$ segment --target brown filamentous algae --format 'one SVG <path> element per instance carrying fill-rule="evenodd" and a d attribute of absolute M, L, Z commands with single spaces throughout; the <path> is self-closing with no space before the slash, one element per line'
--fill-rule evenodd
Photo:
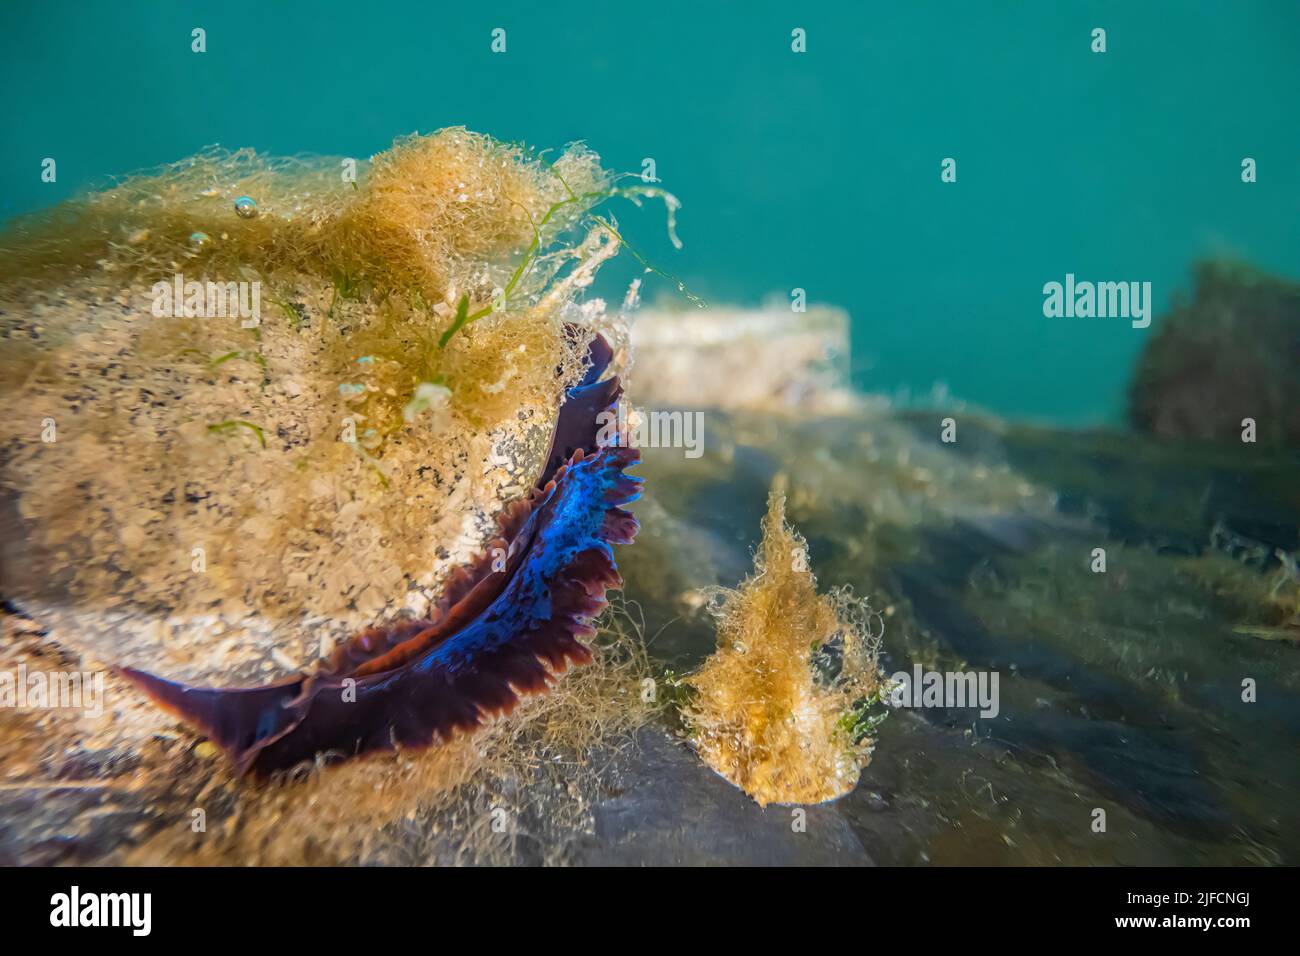
<path fill-rule="evenodd" d="M 697 694 L 685 712 L 699 754 L 708 765 L 763 805 L 770 803 L 817 803 L 843 796 L 854 788 L 871 752 L 866 709 L 878 700 L 882 684 L 877 661 L 880 634 L 870 632 L 871 610 L 844 589 L 818 594 L 804 539 L 785 522 L 785 495 L 771 492 L 754 574 L 735 591 L 725 591 L 715 610 L 718 620 L 717 650 L 686 682 Z"/>

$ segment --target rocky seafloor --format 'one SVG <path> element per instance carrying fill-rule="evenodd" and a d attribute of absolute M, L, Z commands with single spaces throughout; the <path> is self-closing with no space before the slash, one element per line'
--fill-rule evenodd
<path fill-rule="evenodd" d="M 883 723 L 872 760 L 855 791 L 809 822 L 820 842 L 782 833 L 765 852 L 752 844 L 734 859 L 821 858 L 832 839 L 843 859 L 891 864 L 1222 864 L 1294 862 L 1300 849 L 1296 741 L 1300 739 L 1300 689 L 1295 632 L 1251 627 L 1268 614 L 1262 597 L 1287 573 L 1245 570 L 1242 544 L 1294 552 L 1300 517 L 1299 459 L 1292 453 L 1252 455 L 1208 446 L 1155 445 L 1136 435 L 1024 427 L 957 414 L 958 441 L 940 442 L 942 412 L 909 412 L 786 421 L 744 412 L 708 416 L 711 454 L 695 462 L 651 451 L 644 469 L 655 491 L 642 511 L 642 545 L 627 560 L 628 596 L 645 607 L 652 654 L 689 669 L 712 645 L 711 628 L 676 588 L 711 574 L 724 584 L 743 572 L 773 473 L 789 474 L 792 520 L 805 532 L 821 582 L 852 585 L 886 610 L 884 670 L 998 671 L 1001 711 L 989 719 L 970 709 L 898 709 Z M 790 807 L 747 808 L 745 818 L 789 822 Z M 1106 572 L 1091 570 L 1094 548 L 1107 550 Z M 1259 690 L 1255 702 L 1244 703 L 1242 681 L 1250 678 Z M 1106 811 L 1105 833 L 1090 827 L 1097 807 Z M 696 839 L 684 856 L 708 856 Z M 723 857 L 727 841 L 721 830 L 713 839 Z"/>

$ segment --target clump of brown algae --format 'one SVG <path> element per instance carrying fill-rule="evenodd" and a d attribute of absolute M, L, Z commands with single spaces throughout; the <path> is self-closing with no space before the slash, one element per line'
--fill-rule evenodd
<path fill-rule="evenodd" d="M 876 719 L 866 715 L 877 703 L 883 686 L 877 660 L 880 636 L 869 624 L 879 617 L 846 589 L 819 594 L 809 565 L 806 541 L 786 523 L 784 494 L 773 490 L 763 525 L 763 537 L 753 575 L 733 591 L 723 591 L 713 608 L 718 620 L 718 648 L 699 670 L 684 681 L 696 694 L 684 712 L 696 749 L 707 764 L 762 805 L 770 803 L 816 803 L 840 797 L 854 789 L 874 745 L 867 732 Z"/>

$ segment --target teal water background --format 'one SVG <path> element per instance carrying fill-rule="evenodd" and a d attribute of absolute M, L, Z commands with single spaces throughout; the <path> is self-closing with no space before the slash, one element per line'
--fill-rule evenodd
<path fill-rule="evenodd" d="M 1300 278 L 1300 1 L 1020 2 L 797 3 L 661 0 L 615 6 L 558 2 L 113 2 L 3 2 L 0 71 L 6 102 L 0 153 L 0 217 L 46 206 L 110 177 L 183 157 L 210 143 L 282 154 L 371 155 L 401 134 L 458 125 L 546 148 L 584 139 L 612 168 L 637 171 L 652 156 L 665 185 L 682 199 L 680 253 L 667 244 L 661 209 L 615 208 L 632 244 L 710 302 L 753 304 L 796 287 L 852 313 L 854 380 L 869 390 L 922 392 L 943 381 L 954 395 L 1005 414 L 1073 424 L 1119 420 L 1134 358 L 1146 335 L 1122 320 L 1044 319 L 1042 285 L 1073 272 L 1081 279 L 1152 281 L 1158 316 L 1198 256 L 1227 255 Z M 1257 159 L 1259 182 L 1241 183 L 1241 159 Z M 629 263 L 606 281 L 610 295 L 637 270 Z M 1090 52 L 1092 28 L 1107 29 L 1107 53 Z M 495 26 L 508 31 L 505 55 L 488 49 Z M 190 52 L 192 28 L 207 30 L 207 53 Z M 44 157 L 58 160 L 58 182 L 39 180 Z M 944 157 L 957 159 L 957 183 L 939 181 Z M 790 52 L 794 27 L 807 30 L 807 54 Z"/>

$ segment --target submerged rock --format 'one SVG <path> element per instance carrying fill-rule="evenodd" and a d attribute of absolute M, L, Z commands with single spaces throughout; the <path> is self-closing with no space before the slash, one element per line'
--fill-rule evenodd
<path fill-rule="evenodd" d="M 628 596 L 646 612 L 651 653 L 679 672 L 697 667 L 714 649 L 707 613 L 679 601 L 679 579 L 663 570 L 706 565 L 736 578 L 748 550 L 758 547 L 766 486 L 775 472 L 786 473 L 789 518 L 806 536 L 818 581 L 868 594 L 885 619 L 882 670 L 999 674 L 999 712 L 982 718 L 977 707 L 924 707 L 895 712 L 880 727 L 872 757 L 853 792 L 832 804 L 877 863 L 1130 864 L 1289 862 L 1300 859 L 1300 816 L 1290 795 L 1300 783 L 1294 761 L 1279 761 L 1300 731 L 1300 669 L 1282 617 L 1300 598 L 1300 581 L 1275 551 L 1294 559 L 1300 522 L 1300 456 L 1289 453 L 1232 454 L 1205 444 L 1156 443 L 1128 433 L 1027 427 L 961 413 L 958 443 L 939 441 L 941 413 L 867 408 L 832 417 L 778 419 L 766 413 L 707 412 L 708 455 L 693 461 L 674 449 L 646 449 L 643 468 L 654 507 L 642 509 L 642 541 L 661 542 L 629 557 Z M 710 528 L 712 550 L 697 551 L 681 528 Z M 1108 815 L 1105 835 L 1090 829 L 1096 808 Z M 1105 571 L 1092 570 L 1096 548 L 1106 551 Z M 1256 689 L 1255 703 L 1242 700 L 1247 678 Z"/>
<path fill-rule="evenodd" d="M 849 350 L 849 317 L 843 310 L 814 304 L 807 312 L 795 312 L 785 303 L 756 309 L 715 307 L 703 310 L 646 309 L 638 313 L 630 335 L 636 359 L 638 399 L 659 407 L 771 410 L 776 412 L 829 413 L 849 408 L 858 400 L 847 387 Z"/>
<path fill-rule="evenodd" d="M 1130 418 L 1134 426 L 1157 437 L 1241 442 L 1247 419 L 1254 420 L 1258 445 L 1300 448 L 1300 286 L 1241 265 L 1207 262 L 1197 267 L 1192 300 L 1175 302 L 1173 310 L 1158 324 L 1138 362 L 1130 395 Z"/>

